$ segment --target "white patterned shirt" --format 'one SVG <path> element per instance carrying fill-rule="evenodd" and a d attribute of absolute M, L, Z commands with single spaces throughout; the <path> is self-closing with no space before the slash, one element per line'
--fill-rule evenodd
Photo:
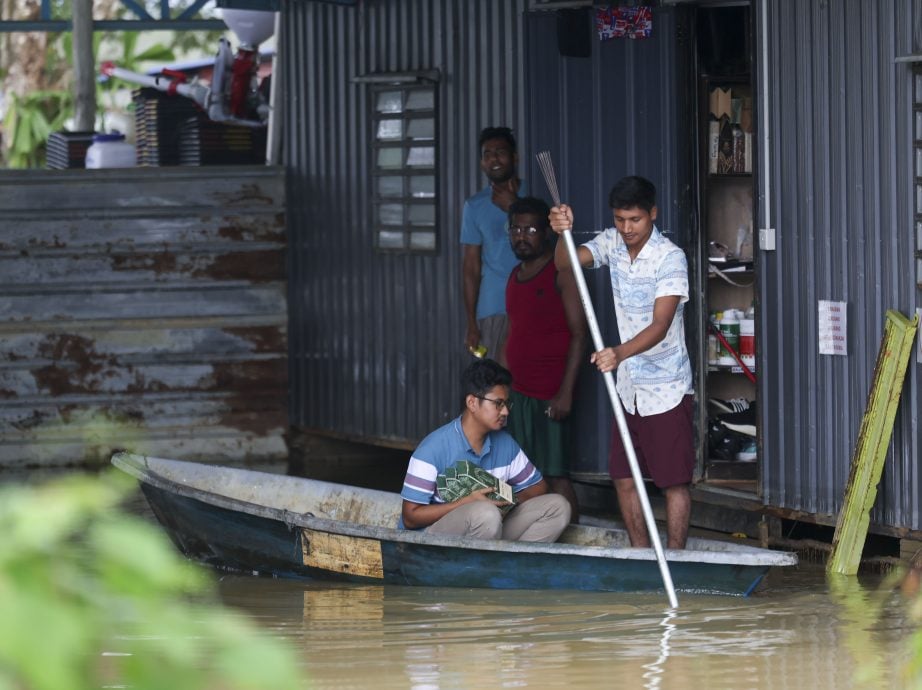
<path fill-rule="evenodd" d="M 593 268 L 609 265 L 615 310 L 621 342 L 627 342 L 652 323 L 655 299 L 665 296 L 680 296 L 680 301 L 672 322 L 663 340 L 645 352 L 633 356 L 620 363 L 617 370 L 617 390 L 626 410 L 633 414 L 636 406 L 637 414 L 647 416 L 668 411 L 677 406 L 685 395 L 693 392 L 691 368 L 684 335 L 684 307 L 689 295 L 687 260 L 683 251 L 660 233 L 654 225 L 650 237 L 633 262 L 616 228 L 608 228 L 584 245 L 593 255 Z"/>

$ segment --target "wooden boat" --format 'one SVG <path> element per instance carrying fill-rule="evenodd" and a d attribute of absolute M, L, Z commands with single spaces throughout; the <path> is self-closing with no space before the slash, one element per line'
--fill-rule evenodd
<path fill-rule="evenodd" d="M 220 568 L 275 576 L 383 584 L 511 589 L 563 589 L 630 592 L 663 591 L 654 550 L 631 548 L 624 530 L 578 525 L 570 526 L 555 544 L 497 541 L 440 536 L 396 528 L 402 504 L 398 494 L 264 472 L 141 456 L 128 453 L 115 453 L 112 463 L 137 478 L 153 511 L 179 549 L 188 557 Z M 665 551 L 677 592 L 749 595 L 771 567 L 796 565 L 797 556 L 729 542 L 690 538 L 687 549 Z"/>

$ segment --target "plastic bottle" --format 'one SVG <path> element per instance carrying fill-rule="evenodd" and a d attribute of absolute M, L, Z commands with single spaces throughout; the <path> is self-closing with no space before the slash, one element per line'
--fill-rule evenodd
<path fill-rule="evenodd" d="M 134 167 L 136 163 L 136 153 L 135 146 L 125 141 L 125 136 L 117 131 L 109 134 L 96 134 L 93 138 L 93 144 L 87 149 L 85 163 L 85 167 L 89 169 L 98 168 L 115 168 Z"/>
<path fill-rule="evenodd" d="M 719 330 L 724 339 L 729 346 L 738 352 L 739 346 L 740 323 L 739 318 L 735 309 L 728 309 L 723 312 L 723 316 L 719 323 Z M 725 346 L 721 343 L 718 360 L 719 366 L 738 366 L 736 359 Z"/>
<path fill-rule="evenodd" d="M 754 319 L 750 318 L 744 318 L 740 320 L 739 343 L 739 353 L 742 361 L 751 371 L 755 371 L 755 348 L 754 325 Z"/>
<path fill-rule="evenodd" d="M 476 345 L 478 346 L 472 346 L 468 348 L 470 352 L 475 358 L 481 359 L 485 357 L 487 353 L 487 347 L 481 344 Z"/>
<path fill-rule="evenodd" d="M 708 328 L 707 343 L 707 362 L 709 366 L 718 366 L 719 348 L 718 339 L 714 333 Z M 712 312 L 709 316 L 710 323 L 717 327 L 719 320 L 718 312 Z"/>

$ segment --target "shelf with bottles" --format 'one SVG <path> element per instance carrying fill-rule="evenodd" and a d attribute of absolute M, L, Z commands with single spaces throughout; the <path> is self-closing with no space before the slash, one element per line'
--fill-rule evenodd
<path fill-rule="evenodd" d="M 708 317 L 707 340 L 707 363 L 708 371 L 723 371 L 745 375 L 755 384 L 755 349 L 754 306 L 750 306 L 746 311 L 729 307 L 721 311 L 712 311 Z"/>
<path fill-rule="evenodd" d="M 705 80 L 707 117 L 705 119 L 707 151 L 707 170 L 709 178 L 734 177 L 750 177 L 754 168 L 754 126 L 752 88 L 749 81 L 723 80 Z"/>

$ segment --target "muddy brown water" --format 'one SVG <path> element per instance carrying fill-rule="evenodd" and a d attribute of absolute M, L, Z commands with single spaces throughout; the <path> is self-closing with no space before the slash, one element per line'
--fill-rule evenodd
<path fill-rule="evenodd" d="M 515 591 L 346 585 L 212 572 L 222 602 L 256 622 L 266 633 L 295 647 L 301 655 L 307 686 L 316 690 L 352 689 L 467 690 L 506 688 L 657 688 L 681 690 L 896 688 L 922 688 L 906 675 L 913 657 L 913 643 L 922 650 L 909 602 L 881 576 L 827 579 L 821 566 L 806 564 L 772 571 L 750 598 L 679 594 L 680 609 L 667 613 L 665 596 L 569 591 Z M 153 520 L 139 491 L 129 509 Z"/>
<path fill-rule="evenodd" d="M 577 592 L 502 591 L 388 586 L 351 586 L 229 575 L 219 576 L 219 591 L 224 602 L 299 649 L 313 689 L 355 688 L 433 690 L 495 688 L 672 688 L 684 690 L 766 688 L 892 688 L 915 687 L 902 676 L 910 658 L 909 644 L 916 627 L 909 621 L 906 602 L 899 593 L 881 594 L 881 578 L 828 580 L 816 565 L 771 573 L 754 596 L 747 598 L 683 595 L 678 610 L 667 614 L 663 596 Z"/>

